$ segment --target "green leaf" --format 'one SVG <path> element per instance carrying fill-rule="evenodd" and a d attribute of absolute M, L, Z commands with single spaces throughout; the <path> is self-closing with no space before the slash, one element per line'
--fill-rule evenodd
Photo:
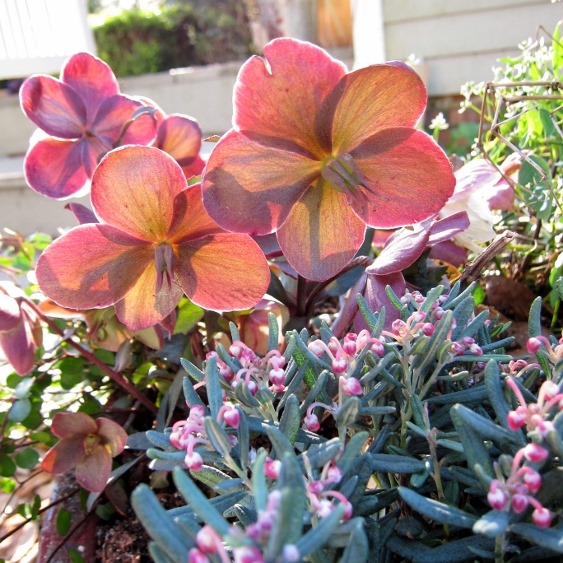
<path fill-rule="evenodd" d="M 39 459 L 39 455 L 35 449 L 31 448 L 25 448 L 15 454 L 14 458 L 17 465 L 22 468 L 27 469 L 32 469 L 38 463 Z"/>
<path fill-rule="evenodd" d="M 232 445 L 225 430 L 212 418 L 206 416 L 204 419 L 204 426 L 207 437 L 217 452 L 225 457 L 229 457 L 230 459 L 231 453 Z"/>
<path fill-rule="evenodd" d="M 216 421 L 218 417 L 219 411 L 223 404 L 222 388 L 221 388 L 219 371 L 217 365 L 217 361 L 215 357 L 211 357 L 206 361 L 205 372 L 205 376 L 206 388 L 208 399 L 209 408 L 211 413 L 211 417 Z"/>
<path fill-rule="evenodd" d="M 268 490 L 266 478 L 264 472 L 264 465 L 269 453 L 262 448 L 258 453 L 252 469 L 252 490 L 254 498 L 254 501 L 257 513 L 266 509 L 267 505 Z"/>
<path fill-rule="evenodd" d="M 236 408 L 240 417 L 239 425 L 237 429 L 238 445 L 241 467 L 245 472 L 248 466 L 250 446 L 250 436 L 247 417 L 243 410 L 238 405 Z"/>
<path fill-rule="evenodd" d="M 476 517 L 459 509 L 428 498 L 405 487 L 399 487 L 398 492 L 402 499 L 414 509 L 428 518 L 440 523 L 455 526 L 462 528 L 471 528 L 477 520 Z"/>
<path fill-rule="evenodd" d="M 57 515 L 56 521 L 56 525 L 57 533 L 61 536 L 66 536 L 70 529 L 72 519 L 72 515 L 66 508 L 62 507 L 59 511 Z"/>
<path fill-rule="evenodd" d="M 76 549 L 72 548 L 70 548 L 66 551 L 71 563 L 85 563 L 85 561 L 83 557 L 80 552 Z"/>
<path fill-rule="evenodd" d="M 32 389 L 35 379 L 30 377 L 21 380 L 15 388 L 14 391 L 14 395 L 16 399 L 21 399 L 28 398 Z"/>
<path fill-rule="evenodd" d="M 473 526 L 473 532 L 477 534 L 481 534 L 491 538 L 495 538 L 504 533 L 505 533 L 509 525 L 510 513 L 506 511 L 491 510 L 479 519 Z"/>
<path fill-rule="evenodd" d="M 85 380 L 85 362 L 83 358 L 75 357 L 67 357 L 58 362 L 55 367 L 59 369 L 61 373 L 60 377 L 61 387 L 66 390 L 71 389 Z"/>
<path fill-rule="evenodd" d="M 267 347 L 268 351 L 276 350 L 278 346 L 279 334 L 279 328 L 277 318 L 275 314 L 270 311 L 268 314 L 268 325 L 269 329 L 268 340 L 268 345 Z"/>
<path fill-rule="evenodd" d="M 326 544 L 337 527 L 345 511 L 345 506 L 341 504 L 337 504 L 330 515 L 322 520 L 299 539 L 295 544 L 302 558 L 304 558 L 320 549 Z"/>
<path fill-rule="evenodd" d="M 25 399 L 15 400 L 8 412 L 7 419 L 14 422 L 20 422 L 27 418 L 27 416 L 31 413 L 32 407 L 31 401 L 26 398 Z"/>
<path fill-rule="evenodd" d="M 352 426 L 358 418 L 361 402 L 359 398 L 354 396 L 349 396 L 344 402 L 338 411 L 335 418 L 336 424 L 338 428 L 346 428 Z"/>
<path fill-rule="evenodd" d="M 354 462 L 360 455 L 369 436 L 368 432 L 359 432 L 354 434 L 347 444 L 343 453 L 338 460 L 337 465 L 341 470 L 344 476 L 351 467 Z"/>
<path fill-rule="evenodd" d="M 173 334 L 186 334 L 204 317 L 204 310 L 200 307 L 191 302 L 188 298 L 183 297 L 178 308 L 176 324 L 175 325 Z"/>
<path fill-rule="evenodd" d="M 373 472 L 400 473 L 408 474 L 413 473 L 418 473 L 425 470 L 425 464 L 420 460 L 413 458 L 400 455 L 386 454 L 365 454 L 369 455 L 370 465 Z"/>
<path fill-rule="evenodd" d="M 480 536 L 470 536 L 458 540 L 450 541 L 432 549 L 423 551 L 416 554 L 413 559 L 413 563 L 458 563 L 480 560 L 477 554 L 483 554 L 487 553 L 489 559 L 493 559 L 494 541 Z"/>
<path fill-rule="evenodd" d="M 353 527 L 352 532 L 349 536 L 346 547 L 339 563 L 356 563 L 364 561 L 368 561 L 369 555 L 369 545 L 365 530 L 364 522 L 362 518 L 356 518 L 348 523 L 351 524 L 353 521 Z"/>

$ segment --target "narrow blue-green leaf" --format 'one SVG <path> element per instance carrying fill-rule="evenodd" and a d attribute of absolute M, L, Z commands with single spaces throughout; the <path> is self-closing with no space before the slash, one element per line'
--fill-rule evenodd
<path fill-rule="evenodd" d="M 266 478 L 264 472 L 264 467 L 268 452 L 265 450 L 261 449 L 258 453 L 252 469 L 252 493 L 253 493 L 256 510 L 258 512 L 264 511 L 267 506 L 268 489 Z"/>
<path fill-rule="evenodd" d="M 187 553 L 193 545 L 172 520 L 163 508 L 157 498 L 147 485 L 142 482 L 133 492 L 131 496 L 131 504 L 137 516 L 142 523 L 145 529 L 166 555 L 174 561 L 184 561 Z"/>
<path fill-rule="evenodd" d="M 505 533 L 509 525 L 510 513 L 506 511 L 491 510 L 481 517 L 473 526 L 473 532 L 477 534 L 481 534 L 490 538 L 495 538 Z"/>
<path fill-rule="evenodd" d="M 530 337 L 542 336 L 541 310 L 542 306 L 542 297 L 538 296 L 532 303 L 529 313 L 528 322 L 528 333 Z M 551 373 L 551 367 L 548 360 L 548 355 L 543 349 L 543 343 L 542 348 L 535 353 L 536 357 L 541 367 L 546 374 Z"/>
<path fill-rule="evenodd" d="M 359 457 L 369 436 L 368 432 L 362 432 L 364 431 L 354 434 L 347 444 L 342 455 L 338 460 L 337 465 L 342 471 L 343 475 L 348 471 L 357 457 Z"/>
<path fill-rule="evenodd" d="M 230 525 L 210 502 L 195 484 L 185 471 L 179 468 L 173 469 L 173 480 L 179 492 L 190 505 L 194 511 L 204 523 L 209 524 L 219 535 L 224 536 L 228 534 L 230 529 Z M 184 551 L 183 559 L 177 559 L 183 561 L 186 555 Z"/>
<path fill-rule="evenodd" d="M 145 434 L 148 441 L 152 444 L 158 447 L 165 449 L 174 449 L 175 452 L 177 448 L 172 448 L 171 443 L 170 445 L 169 435 L 164 433 L 153 430 L 148 430 Z"/>
<path fill-rule="evenodd" d="M 175 563 L 175 560 L 168 557 L 166 553 L 158 544 L 153 541 L 149 543 L 148 550 L 149 548 L 149 553 L 154 563 Z"/>
<path fill-rule="evenodd" d="M 326 544 L 337 527 L 345 511 L 345 506 L 341 504 L 337 504 L 330 515 L 322 520 L 299 539 L 295 544 L 301 557 L 303 558 L 320 549 Z"/>
<path fill-rule="evenodd" d="M 204 373 L 198 368 L 189 360 L 185 358 L 181 358 L 180 361 L 182 367 L 192 378 L 198 382 L 202 381 L 204 378 Z"/>
<path fill-rule="evenodd" d="M 342 441 L 338 438 L 334 438 L 319 444 L 314 444 L 307 450 L 306 454 L 313 469 L 321 468 L 329 462 L 337 457 L 342 450 Z"/>
<path fill-rule="evenodd" d="M 477 520 L 476 517 L 459 509 L 434 500 L 417 493 L 406 487 L 399 487 L 398 492 L 402 499 L 414 509 L 428 518 L 440 523 L 455 526 L 462 528 L 471 528 Z"/>
<path fill-rule="evenodd" d="M 451 338 L 452 342 L 458 340 L 466 327 L 470 319 L 473 317 L 475 308 L 475 303 L 472 296 L 468 296 L 453 309 L 453 316 L 456 321 L 456 324 L 452 331 Z"/>
<path fill-rule="evenodd" d="M 268 351 L 276 350 L 278 348 L 279 336 L 279 328 L 277 318 L 270 310 L 268 313 L 268 327 L 269 331 L 268 336 Z"/>
<path fill-rule="evenodd" d="M 277 428 L 272 426 L 268 426 L 266 431 L 276 455 L 276 458 L 281 460 L 285 452 L 287 452 L 294 455 L 293 448 L 287 437 Z"/>
<path fill-rule="evenodd" d="M 443 316 L 437 324 L 434 332 L 427 342 L 420 354 L 416 355 L 413 360 L 413 367 L 418 369 L 423 373 L 435 362 L 439 350 L 448 339 L 453 323 L 453 315 L 451 311 L 446 311 Z"/>
<path fill-rule="evenodd" d="M 406 310 L 406 306 L 402 303 L 399 297 L 395 293 L 390 285 L 385 286 L 385 292 L 387 297 L 392 304 L 396 309 L 402 313 Z"/>
<path fill-rule="evenodd" d="M 412 411 L 415 424 L 421 428 L 425 428 L 424 413 L 424 409 L 423 404 L 418 395 L 414 394 L 409 399 Z"/>
<path fill-rule="evenodd" d="M 494 479 L 493 466 L 487 449 L 482 438 L 469 426 L 459 412 L 463 405 L 458 405 L 453 406 L 450 410 L 450 415 L 464 448 L 464 454 L 470 467 L 480 476 L 480 472 Z M 487 488 L 489 483 L 486 483 Z"/>
<path fill-rule="evenodd" d="M 361 294 L 357 294 L 356 299 L 359 309 L 365 321 L 368 326 L 371 333 L 373 333 L 377 325 L 378 321 L 378 316 L 385 316 L 385 311 L 383 307 L 377 316 L 374 312 L 372 312 L 365 299 Z"/>
<path fill-rule="evenodd" d="M 457 415 L 472 431 L 477 433 L 481 438 L 493 440 L 499 444 L 515 444 L 515 439 L 513 433 L 499 426 L 489 419 L 482 416 L 476 412 L 462 405 L 455 405 Z"/>
<path fill-rule="evenodd" d="M 377 472 L 400 473 L 417 473 L 423 471 L 425 467 L 424 463 L 420 460 L 414 458 L 398 455 L 389 454 L 371 453 L 373 454 L 368 454 L 372 471 Z"/>
<path fill-rule="evenodd" d="M 487 396 L 487 390 L 485 386 L 481 385 L 480 386 L 468 388 L 461 391 L 457 391 L 431 397 L 425 400 L 430 404 L 441 404 L 464 403 L 481 403 Z"/>
<path fill-rule="evenodd" d="M 236 406 L 240 418 L 239 425 L 237 429 L 238 444 L 241 468 L 246 471 L 248 464 L 248 460 L 250 448 L 250 436 L 247 418 L 243 410 L 238 406 Z"/>
<path fill-rule="evenodd" d="M 219 371 L 217 365 L 217 361 L 215 357 L 211 357 L 206 361 L 205 372 L 206 389 L 209 407 L 211 413 L 211 417 L 216 421 L 218 417 L 219 411 L 223 404 L 222 388 L 221 388 Z"/>
<path fill-rule="evenodd" d="M 460 339 L 467 336 L 472 337 L 482 328 L 489 317 L 489 310 L 483 310 L 468 323 L 466 327 L 462 330 L 460 335 L 458 339 Z"/>
<path fill-rule="evenodd" d="M 344 427 L 348 427 L 354 424 L 357 419 L 361 404 L 359 398 L 354 396 L 349 396 L 344 402 L 336 414 L 335 421 L 338 428 Z"/>
<path fill-rule="evenodd" d="M 231 341 L 233 342 L 237 341 L 241 341 L 241 339 L 239 331 L 237 326 L 234 322 L 230 321 L 229 322 L 229 327 L 231 335 Z"/>
<path fill-rule="evenodd" d="M 188 377 L 183 377 L 183 390 L 185 399 L 187 404 L 191 407 L 195 405 L 201 406 L 205 408 L 205 406 L 203 402 L 195 390 L 192 383 Z M 202 380 L 204 376 L 202 372 Z"/>
<path fill-rule="evenodd" d="M 240 380 L 237 384 L 235 388 L 235 396 L 238 401 L 243 405 L 250 408 L 259 408 L 260 404 L 256 398 L 252 394 L 249 389 L 244 380 Z"/>
<path fill-rule="evenodd" d="M 216 468 L 211 466 L 203 465 L 200 470 L 191 472 L 191 476 L 195 479 L 213 489 L 225 489 L 225 482 L 234 480 L 228 475 Z"/>
<path fill-rule="evenodd" d="M 353 522 L 353 528 L 352 532 L 349 536 L 348 542 L 343 554 L 338 563 L 358 563 L 369 560 L 369 545 L 365 530 L 364 522 L 362 518 L 355 518 Z"/>
<path fill-rule="evenodd" d="M 230 457 L 231 453 L 232 445 L 225 430 L 211 417 L 204 417 L 204 426 L 207 437 L 216 451 L 220 454 L 226 457 Z"/>
<path fill-rule="evenodd" d="M 241 368 L 240 362 L 230 355 L 223 345 L 220 343 L 218 343 L 215 348 L 217 353 L 219 357 L 229 368 L 232 372 L 236 374 Z"/>
<path fill-rule="evenodd" d="M 539 528 L 535 525 L 526 523 L 515 523 L 510 526 L 510 531 L 523 537 L 534 544 L 547 548 L 559 553 L 563 553 L 563 534 L 561 529 L 551 528 L 543 529 Z"/>
<path fill-rule="evenodd" d="M 301 424 L 301 418 L 298 399 L 294 394 L 287 399 L 280 421 L 279 426 L 280 431 L 286 436 L 291 444 L 294 444 Z"/>
<path fill-rule="evenodd" d="M 181 371 L 178 371 L 174 378 L 174 380 L 165 393 L 162 399 L 156 418 L 156 430 L 163 430 L 169 423 L 176 408 L 183 385 L 183 375 Z"/>
<path fill-rule="evenodd" d="M 461 286 L 460 282 L 456 282 L 449 292 L 449 296 L 442 306 L 445 310 L 445 308 L 453 309 L 461 302 L 467 297 L 472 295 L 475 289 L 476 283 L 474 282 L 469 285 L 465 290 L 459 293 Z"/>
<path fill-rule="evenodd" d="M 450 541 L 432 549 L 417 553 L 413 559 L 413 563 L 459 563 L 478 560 L 477 553 L 487 554 L 489 559 L 493 559 L 494 541 L 488 538 L 480 536 L 470 536 L 461 539 Z"/>
<path fill-rule="evenodd" d="M 322 394 L 327 382 L 328 378 L 330 375 L 330 371 L 324 370 L 320 374 L 312 387 L 307 395 L 300 408 L 301 416 L 304 416 L 309 405 L 315 401 Z"/>

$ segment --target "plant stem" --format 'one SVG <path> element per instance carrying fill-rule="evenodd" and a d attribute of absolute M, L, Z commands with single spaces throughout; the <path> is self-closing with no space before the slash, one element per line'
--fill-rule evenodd
<path fill-rule="evenodd" d="M 39 317 L 48 325 L 49 329 L 57 334 L 83 357 L 101 370 L 114 382 L 142 404 L 149 410 L 154 413 L 158 412 L 157 407 L 121 374 L 115 371 L 99 359 L 92 353 L 70 338 L 65 336 L 64 332 L 29 299 L 24 299 L 25 303 L 30 306 Z"/>

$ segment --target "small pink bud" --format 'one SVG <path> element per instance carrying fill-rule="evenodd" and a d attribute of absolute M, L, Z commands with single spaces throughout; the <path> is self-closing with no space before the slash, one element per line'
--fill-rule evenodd
<path fill-rule="evenodd" d="M 284 370 L 280 368 L 278 368 L 270 370 L 269 375 L 269 380 L 275 385 L 283 385 L 285 382 L 285 374 Z"/>
<path fill-rule="evenodd" d="M 281 468 L 281 460 L 274 460 L 267 458 L 264 467 L 264 472 L 267 478 L 272 479 L 278 479 Z"/>
<path fill-rule="evenodd" d="M 417 323 L 421 322 L 425 319 L 426 315 L 427 314 L 422 311 L 415 311 L 411 316 L 412 322 L 416 324 Z"/>
<path fill-rule="evenodd" d="M 494 480 L 491 484 L 490 489 L 487 495 L 487 499 L 489 504 L 492 508 L 500 511 L 504 509 L 506 505 L 507 498 L 505 494 L 499 486 L 500 484 L 498 480 Z"/>
<path fill-rule="evenodd" d="M 348 366 L 348 364 L 347 360 L 343 358 L 339 358 L 332 361 L 332 369 L 334 373 L 338 375 L 341 374 L 345 373 Z"/>
<path fill-rule="evenodd" d="M 356 350 L 356 342 L 351 340 L 347 340 L 345 339 L 342 346 L 344 351 L 347 355 L 352 356 L 355 354 Z"/>
<path fill-rule="evenodd" d="M 463 354 L 465 350 L 465 346 L 459 342 L 458 343 L 457 341 L 452 343 L 451 349 L 455 356 L 463 355 Z"/>
<path fill-rule="evenodd" d="M 316 341 L 313 341 L 308 344 L 308 348 L 315 356 L 319 357 L 321 356 L 326 352 L 324 343 L 323 342 L 319 340 L 314 340 Z"/>
<path fill-rule="evenodd" d="M 340 376 L 339 381 L 341 385 L 343 392 L 350 396 L 355 396 L 363 394 L 363 390 L 359 380 L 354 377 L 345 378 L 344 376 Z"/>
<path fill-rule="evenodd" d="M 216 553 L 217 549 L 217 542 L 218 538 L 216 532 L 209 525 L 205 525 L 197 532 L 196 537 L 196 542 L 199 549 L 205 554 Z"/>
<path fill-rule="evenodd" d="M 549 451 L 545 448 L 535 443 L 531 443 L 523 448 L 523 454 L 526 459 L 531 462 L 536 463 L 544 461 L 549 455 Z"/>
<path fill-rule="evenodd" d="M 556 396 L 560 392 L 557 384 L 550 380 L 546 380 L 542 385 L 540 389 L 539 396 L 543 396 L 544 400 L 548 401 Z"/>
<path fill-rule="evenodd" d="M 333 512 L 334 506 L 330 500 L 326 499 L 321 499 L 317 508 L 317 515 L 321 518 L 326 518 Z"/>
<path fill-rule="evenodd" d="M 528 499 L 526 495 L 520 494 L 514 494 L 511 500 L 511 504 L 513 511 L 519 514 L 523 512 L 527 508 L 528 504 Z"/>
<path fill-rule="evenodd" d="M 342 478 L 342 471 L 339 467 L 335 466 L 332 466 L 328 468 L 327 473 L 327 477 L 325 481 L 327 483 L 339 483 Z"/>
<path fill-rule="evenodd" d="M 313 413 L 303 419 L 306 427 L 308 431 L 316 432 L 320 427 L 320 423 L 317 416 Z"/>
<path fill-rule="evenodd" d="M 391 326 L 392 330 L 395 334 L 400 334 L 406 330 L 406 323 L 400 319 L 395 319 L 397 320 L 393 321 Z"/>
<path fill-rule="evenodd" d="M 541 346 L 541 342 L 538 338 L 534 337 L 532 337 L 528 339 L 526 346 L 528 352 L 532 354 L 533 354 L 540 350 Z"/>
<path fill-rule="evenodd" d="M 437 307 L 433 312 L 432 314 L 434 318 L 434 319 L 439 320 L 444 316 L 445 312 L 443 308 L 439 307 Z"/>
<path fill-rule="evenodd" d="M 224 420 L 227 425 L 233 428 L 238 428 L 240 421 L 240 413 L 236 408 L 232 408 L 232 409 L 225 411 L 223 415 Z"/>
<path fill-rule="evenodd" d="M 188 563 L 209 563 L 209 560 L 207 556 L 200 550 L 196 548 L 193 548 L 189 550 L 188 555 Z"/>
<path fill-rule="evenodd" d="M 460 341 L 464 346 L 469 347 L 475 343 L 475 339 L 469 336 L 464 336 Z"/>
<path fill-rule="evenodd" d="M 379 357 L 383 357 L 385 353 L 385 349 L 383 344 L 381 342 L 377 341 L 371 344 L 370 350 L 374 353 Z"/>
<path fill-rule="evenodd" d="M 527 471 L 523 475 L 523 480 L 528 490 L 532 493 L 537 493 L 541 487 L 542 481 L 540 474 L 536 471 L 526 466 Z"/>
<path fill-rule="evenodd" d="M 481 347 L 477 344 L 472 344 L 469 348 L 471 354 L 476 355 L 478 356 L 483 355 L 483 351 Z"/>
<path fill-rule="evenodd" d="M 321 481 L 311 481 L 311 482 L 307 484 L 307 491 L 312 494 L 317 495 L 321 493 L 324 489 L 325 484 Z"/>
<path fill-rule="evenodd" d="M 537 507 L 532 514 L 532 518 L 534 522 L 538 527 L 543 528 L 548 528 L 551 524 L 552 516 L 549 510 L 543 507 Z"/>
<path fill-rule="evenodd" d="M 263 563 L 264 559 L 262 554 L 258 548 L 253 546 L 244 546 L 240 547 L 235 547 L 233 550 L 234 559 L 234 563 Z"/>
<path fill-rule="evenodd" d="M 254 381 L 250 380 L 249 382 L 248 380 L 247 386 L 250 392 L 253 396 L 257 393 L 258 389 L 258 387 L 256 383 Z"/>
<path fill-rule="evenodd" d="M 424 323 L 422 326 L 422 331 L 424 335 L 428 336 L 432 336 L 435 330 L 435 326 L 431 323 Z"/>
<path fill-rule="evenodd" d="M 187 454 L 184 459 L 185 464 L 190 470 L 194 471 L 198 471 L 202 468 L 203 464 L 203 460 L 200 454 L 196 452 L 192 452 Z"/>
<path fill-rule="evenodd" d="M 508 425 L 511 431 L 516 431 L 522 427 L 526 423 L 526 419 L 527 409 L 521 406 L 515 410 L 508 413 L 507 418 Z"/>

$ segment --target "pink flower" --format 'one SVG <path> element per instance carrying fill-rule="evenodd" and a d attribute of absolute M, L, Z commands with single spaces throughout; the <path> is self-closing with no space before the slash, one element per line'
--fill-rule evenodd
<path fill-rule="evenodd" d="M 219 228 L 203 209 L 199 185 L 186 188 L 185 177 L 177 163 L 165 153 L 154 147 L 128 146 L 114 150 L 105 157 L 97 168 L 92 181 L 92 205 L 100 222 L 75 227 L 53 242 L 42 254 L 37 265 L 37 279 L 44 293 L 61 306 L 79 310 L 102 308 L 114 305 L 117 316 L 130 330 L 139 330 L 158 324 L 172 312 L 184 293 L 195 303 L 204 308 L 224 311 L 251 307 L 261 299 L 269 284 L 270 276 L 268 265 L 257 244 L 249 236 L 227 233 Z"/>
<path fill-rule="evenodd" d="M 35 352 L 42 342 L 42 328 L 38 317 L 32 309 L 19 299 L 24 297 L 23 291 L 11 282 L 0 282 L 0 348 L 8 361 L 19 375 L 26 375 L 33 367 L 35 356 Z"/>
<path fill-rule="evenodd" d="M 290 265 L 306 279 L 325 280 L 341 271 L 352 259 L 363 242 L 366 226 L 393 228 L 418 222 L 438 212 L 453 191 L 455 181 L 447 157 L 429 136 L 414 127 L 426 105 L 426 91 L 418 75 L 404 64 L 396 62 L 368 67 L 347 74 L 345 66 L 314 45 L 288 38 L 278 38 L 264 47 L 265 60 L 253 56 L 240 70 L 235 88 L 233 128 L 218 142 L 207 163 L 203 179 L 204 205 L 217 223 L 230 231 L 261 235 L 275 232 L 281 249 Z"/>
<path fill-rule="evenodd" d="M 57 474 L 62 474 L 75 467 L 77 482 L 83 487 L 91 492 L 100 492 L 104 490 L 112 470 L 112 458 L 122 452 L 127 442 L 127 434 L 120 425 L 105 417 L 94 419 L 84 413 L 77 413 L 57 413 L 53 418 L 51 429 L 54 435 L 62 439 L 45 454 L 40 467 L 45 471 Z"/>
<path fill-rule="evenodd" d="M 27 153 L 25 161 L 25 178 L 30 187 L 42 195 L 52 198 L 59 199 L 80 195 L 85 191 L 99 159 L 118 144 L 147 144 L 153 140 L 155 132 L 155 123 L 151 115 L 144 115 L 131 121 L 143 104 L 119 93 L 118 83 L 110 67 L 101 60 L 88 53 L 79 53 L 69 58 L 63 66 L 60 80 L 44 75 L 33 75 L 24 82 L 20 91 L 21 107 L 26 116 L 46 134 L 32 145 Z"/>

